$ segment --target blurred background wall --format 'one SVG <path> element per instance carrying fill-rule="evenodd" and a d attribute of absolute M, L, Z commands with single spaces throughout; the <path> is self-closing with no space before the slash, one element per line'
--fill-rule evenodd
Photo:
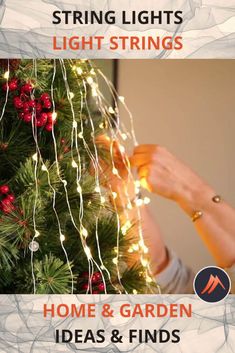
<path fill-rule="evenodd" d="M 118 86 L 119 94 L 125 96 L 125 100 L 133 114 L 137 137 L 140 143 L 157 143 L 165 146 L 177 156 L 188 164 L 212 185 L 218 193 L 235 206 L 235 60 L 119 60 L 118 73 Z M 184 261 L 196 270 L 203 266 L 213 264 L 213 260 L 210 256 L 197 235 L 189 218 L 173 203 L 152 194 L 151 210 L 160 225 L 166 241 L 169 247 L 173 248 Z M 127 121 L 127 114 L 122 110 L 122 119 Z"/>

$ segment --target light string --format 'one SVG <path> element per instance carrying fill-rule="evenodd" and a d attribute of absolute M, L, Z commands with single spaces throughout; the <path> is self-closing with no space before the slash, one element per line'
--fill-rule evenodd
<path fill-rule="evenodd" d="M 9 84 L 10 70 L 10 62 L 8 58 L 8 60 L 7 71 L 5 72 L 3 76 L 6 81 L 6 92 L 5 99 L 2 110 L 0 118 L 0 122 L 2 121 L 5 111 L 8 100 L 9 92 L 9 86 L 8 82 Z"/>
<path fill-rule="evenodd" d="M 105 293 L 107 292 L 106 287 L 105 279 L 101 268 L 97 262 L 96 262 L 91 253 L 90 249 L 87 245 L 86 241 L 87 235 L 88 237 L 87 230 L 84 234 L 85 229 L 83 225 L 81 223 L 81 227 L 80 232 L 82 242 L 84 245 L 84 250 L 87 256 L 89 255 L 89 259 L 91 262 L 91 270 L 92 268 L 91 274 L 89 270 L 89 282 L 88 291 L 90 288 L 91 294 L 92 292 L 92 285 L 91 280 L 93 276 L 94 270 L 94 265 L 96 266 L 99 271 L 101 275 L 104 286 Z M 73 127 L 77 127 L 77 123 L 73 106 L 72 97 L 73 95 L 71 94 L 67 78 L 66 68 L 63 60 L 61 58 L 60 61 L 63 77 L 65 84 L 67 95 L 70 105 L 72 114 L 73 122 Z M 100 188 L 100 187 L 97 164 L 98 164 L 98 158 L 97 149 L 96 152 L 95 157 L 91 154 L 94 167 L 95 168 L 96 176 L 96 187 L 98 188 L 101 200 L 101 204 L 102 202 L 102 198 Z M 94 139 L 94 130 L 93 121 L 91 125 L 92 127 L 92 133 Z M 75 136 L 76 134 L 76 140 L 78 135 L 76 130 Z M 96 226 L 97 228 L 98 222 L 98 220 L 96 220 Z M 85 97 L 86 95 L 86 91 L 84 87 L 85 93 Z M 96 228 L 96 233 L 98 231 Z M 74 220 L 73 223 L 75 223 Z"/>
<path fill-rule="evenodd" d="M 98 151 L 97 154 L 97 159 L 94 157 L 87 143 L 83 133 L 84 129 L 83 122 L 83 115 L 82 117 L 84 107 L 83 102 L 85 100 L 85 105 L 87 109 L 91 120 L 91 114 L 89 110 L 89 107 L 86 101 L 86 95 L 83 94 L 82 88 L 81 87 L 79 78 L 76 74 L 80 75 L 82 70 L 78 67 L 78 70 L 74 70 L 73 62 L 71 60 L 71 66 L 75 74 L 76 77 L 81 99 L 80 119 L 81 127 L 81 131 L 78 136 L 82 139 L 84 147 L 86 151 L 92 162 L 95 172 L 97 173 L 96 176 L 98 175 L 98 169 L 101 169 L 101 166 L 99 165 L 98 156 Z M 120 293 L 121 293 L 120 289 L 113 283 L 110 272 L 104 264 L 101 255 L 98 232 L 98 218 L 100 217 L 96 217 L 96 240 L 98 253 L 100 262 L 101 262 L 101 268 L 104 269 L 108 276 L 109 281 L 113 288 Z M 95 191 L 99 193 L 101 192 L 100 183 L 96 186 Z M 94 131 L 93 129 L 93 141 L 93 145 L 95 144 Z M 86 82 L 83 81 L 82 85 L 83 89 Z M 101 198 L 101 204 L 103 203 Z M 96 144 L 95 147 L 96 149 Z"/>
<path fill-rule="evenodd" d="M 146 270 L 145 271 L 145 275 L 147 287 L 149 287 L 149 285 L 152 281 L 152 275 L 149 262 L 146 258 L 146 254 L 148 253 L 148 249 L 144 242 L 144 238 L 142 226 L 142 220 L 140 208 L 143 204 L 147 204 L 150 200 L 146 197 L 143 201 L 140 197 L 140 181 L 138 180 L 135 181 L 130 167 L 129 162 L 128 164 L 127 170 L 129 176 L 135 184 L 136 188 L 136 199 L 135 201 L 136 205 L 138 225 L 139 241 L 138 248 L 142 251 L 141 258 L 141 262 L 143 266 Z M 138 144 L 135 133 L 134 127 L 134 123 L 132 114 L 127 106 L 125 102 L 124 97 L 119 96 L 112 82 L 103 74 L 101 70 L 97 69 L 98 73 L 99 73 L 106 83 L 111 93 L 115 103 L 115 109 L 118 116 L 119 116 L 119 111 L 116 97 L 118 97 L 120 101 L 123 105 L 128 114 L 131 124 L 131 135 L 135 146 Z M 123 136 L 123 135 L 120 129 L 119 130 L 120 135 Z M 127 222 L 129 223 L 129 219 Z"/>

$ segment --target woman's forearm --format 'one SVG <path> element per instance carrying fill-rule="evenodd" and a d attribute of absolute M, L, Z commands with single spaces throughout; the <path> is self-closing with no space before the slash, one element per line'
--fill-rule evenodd
<path fill-rule="evenodd" d="M 205 183 L 200 183 L 202 184 L 194 186 L 192 192 L 188 192 L 186 197 L 184 197 L 178 202 L 182 209 L 183 209 L 191 218 L 196 211 L 202 211 L 202 216 L 197 219 L 194 223 L 195 228 L 210 252 L 215 259 L 217 264 L 222 267 L 229 267 L 235 263 L 235 210 L 222 199 L 219 203 L 213 202 L 212 198 L 216 195 L 216 192 Z"/>

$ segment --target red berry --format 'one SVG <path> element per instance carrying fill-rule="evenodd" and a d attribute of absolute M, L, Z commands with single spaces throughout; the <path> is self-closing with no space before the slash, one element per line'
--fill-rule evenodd
<path fill-rule="evenodd" d="M 23 104 L 22 100 L 18 97 L 14 97 L 13 102 L 16 109 L 20 109 L 23 108 Z"/>
<path fill-rule="evenodd" d="M 92 279 L 92 283 L 96 283 L 100 281 L 101 279 L 101 274 L 98 272 L 97 272 L 93 274 Z"/>
<path fill-rule="evenodd" d="M 53 121 L 52 113 L 50 112 L 47 113 L 48 123 L 51 123 L 52 125 Z"/>
<path fill-rule="evenodd" d="M 48 118 L 48 117 L 47 113 L 41 113 L 40 118 L 40 119 L 43 123 L 44 126 L 47 122 Z"/>
<path fill-rule="evenodd" d="M 70 150 L 70 149 L 67 145 L 64 149 L 64 153 L 68 153 Z"/>
<path fill-rule="evenodd" d="M 98 286 L 99 291 L 104 291 L 105 288 L 104 283 L 100 283 Z"/>
<path fill-rule="evenodd" d="M 10 213 L 15 210 L 15 206 L 11 204 L 7 205 L 3 205 L 2 207 L 2 211 L 5 213 Z"/>
<path fill-rule="evenodd" d="M 86 283 L 82 285 L 82 290 L 88 290 L 89 286 L 87 283 Z"/>
<path fill-rule="evenodd" d="M 11 202 L 7 197 L 5 198 L 1 201 L 1 204 L 4 206 L 11 206 Z"/>
<path fill-rule="evenodd" d="M 61 142 L 62 145 L 65 144 L 66 140 L 63 138 L 62 137 Z"/>
<path fill-rule="evenodd" d="M 30 108 L 35 108 L 36 107 L 36 103 L 35 100 L 29 100 L 28 104 Z"/>
<path fill-rule="evenodd" d="M 24 84 L 21 88 L 22 92 L 29 93 L 31 93 L 33 89 L 33 87 L 31 83 L 28 83 Z"/>
<path fill-rule="evenodd" d="M 53 130 L 53 124 L 49 123 L 47 125 L 46 123 L 45 129 L 49 132 Z"/>
<path fill-rule="evenodd" d="M 9 85 L 9 90 L 12 91 L 16 90 L 18 87 L 17 81 L 18 80 L 14 79 L 10 81 L 8 85 Z"/>
<path fill-rule="evenodd" d="M 1 194 L 5 194 L 9 193 L 10 190 L 8 185 L 4 185 L 0 186 L 0 192 Z"/>
<path fill-rule="evenodd" d="M 7 197 L 8 200 L 13 203 L 15 200 L 15 196 L 12 194 L 8 194 Z"/>
<path fill-rule="evenodd" d="M 18 115 L 21 120 L 23 120 L 24 116 L 24 113 L 22 112 L 20 112 L 19 115 Z"/>
<path fill-rule="evenodd" d="M 50 99 L 50 95 L 47 93 L 43 93 L 40 98 L 42 101 L 49 100 Z"/>
<path fill-rule="evenodd" d="M 37 119 L 36 121 L 36 125 L 37 127 L 41 127 L 45 125 L 44 124 L 42 120 L 43 119 Z"/>
<path fill-rule="evenodd" d="M 24 122 L 29 123 L 32 121 L 32 114 L 30 113 L 24 113 L 24 117 L 23 118 Z"/>
<path fill-rule="evenodd" d="M 28 113 L 30 111 L 30 107 L 28 102 L 25 102 L 23 105 L 23 109 L 24 113 Z"/>
<path fill-rule="evenodd" d="M 50 109 L 52 105 L 50 101 L 51 100 L 44 100 L 43 103 L 43 107 L 47 109 Z"/>
<path fill-rule="evenodd" d="M 42 105 L 39 103 L 37 103 L 36 106 L 36 110 L 37 112 L 41 112 L 42 110 Z"/>

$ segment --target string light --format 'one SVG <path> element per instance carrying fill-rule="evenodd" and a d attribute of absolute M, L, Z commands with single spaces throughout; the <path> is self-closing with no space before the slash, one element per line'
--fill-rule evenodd
<path fill-rule="evenodd" d="M 77 129 L 78 125 L 77 121 L 75 120 L 74 120 L 72 125 L 73 129 Z"/>
<path fill-rule="evenodd" d="M 137 207 L 141 207 L 143 205 L 144 201 L 140 198 L 139 198 L 135 200 L 135 203 Z"/>
<path fill-rule="evenodd" d="M 144 197 L 143 201 L 145 205 L 149 204 L 151 201 L 149 197 Z"/>
<path fill-rule="evenodd" d="M 60 236 L 61 243 L 62 242 L 66 241 L 65 240 L 65 237 L 62 233 Z"/>
<path fill-rule="evenodd" d="M 148 260 L 143 258 L 141 258 L 141 262 L 143 266 L 143 267 L 147 267 L 148 265 Z"/>
<path fill-rule="evenodd" d="M 47 172 L 48 170 L 45 164 L 43 164 L 41 168 L 43 172 L 44 171 Z"/>
<path fill-rule="evenodd" d="M 118 263 L 118 258 L 116 257 L 115 258 L 114 257 L 112 261 L 116 266 Z"/>
<path fill-rule="evenodd" d="M 112 170 L 112 172 L 114 175 L 118 175 L 118 171 L 117 168 L 114 167 Z"/>
<path fill-rule="evenodd" d="M 83 73 L 83 71 L 81 67 L 77 67 L 76 70 L 76 71 L 78 75 L 82 75 Z"/>
<path fill-rule="evenodd" d="M 94 190 L 95 192 L 100 193 L 101 192 L 101 188 L 98 186 L 96 186 Z"/>
<path fill-rule="evenodd" d="M 54 112 L 52 114 L 52 119 L 54 122 L 57 118 L 57 114 L 58 113 Z"/>
<path fill-rule="evenodd" d="M 135 289 L 133 289 L 133 293 L 134 295 L 138 294 L 137 290 Z"/>
<path fill-rule="evenodd" d="M 36 152 L 32 157 L 32 158 L 36 163 L 38 160 L 38 156 Z"/>
<path fill-rule="evenodd" d="M 86 79 L 88 84 L 92 85 L 93 83 L 93 78 L 90 76 L 88 76 L 87 79 Z"/>
<path fill-rule="evenodd" d="M 129 221 L 131 220 L 127 220 L 123 226 L 121 228 L 122 234 L 125 235 L 126 235 L 128 231 L 132 226 L 131 222 Z"/>
<path fill-rule="evenodd" d="M 126 133 L 122 133 L 121 136 L 124 141 L 127 140 L 127 134 Z"/>
<path fill-rule="evenodd" d="M 118 97 L 121 102 L 124 103 L 125 99 L 125 97 L 124 96 L 120 96 Z"/>
<path fill-rule="evenodd" d="M 101 204 L 103 204 L 107 201 L 106 200 L 104 196 L 101 196 L 100 201 L 101 199 Z"/>
<path fill-rule="evenodd" d="M 76 95 L 72 92 L 69 93 L 71 99 L 73 99 L 75 96 Z"/>
<path fill-rule="evenodd" d="M 114 109 L 110 106 L 108 109 L 109 113 L 111 114 L 115 114 L 115 113 Z"/>
<path fill-rule="evenodd" d="M 4 78 L 4 79 L 8 80 L 10 75 L 10 71 L 6 71 L 3 76 Z"/>
<path fill-rule="evenodd" d="M 81 232 L 84 238 L 87 238 L 88 236 L 88 232 L 86 228 L 84 227 L 82 227 L 82 231 Z"/>
<path fill-rule="evenodd" d="M 79 183 L 77 185 L 77 192 L 81 194 L 82 193 L 82 189 Z"/>
<path fill-rule="evenodd" d="M 83 133 L 81 131 L 78 135 L 79 138 L 82 139 L 83 139 Z"/>
<path fill-rule="evenodd" d="M 87 245 L 86 247 L 85 245 L 84 250 L 89 260 L 93 259 L 92 258 L 91 251 L 89 247 Z"/>
<path fill-rule="evenodd" d="M 36 230 L 35 229 L 35 233 L 34 238 L 36 238 L 40 236 L 40 232 Z"/>
<path fill-rule="evenodd" d="M 117 193 L 116 192 L 112 192 L 112 196 L 114 200 L 117 198 Z"/>
<path fill-rule="evenodd" d="M 72 164 L 73 169 L 74 168 L 78 168 L 78 165 L 73 159 Z"/>

